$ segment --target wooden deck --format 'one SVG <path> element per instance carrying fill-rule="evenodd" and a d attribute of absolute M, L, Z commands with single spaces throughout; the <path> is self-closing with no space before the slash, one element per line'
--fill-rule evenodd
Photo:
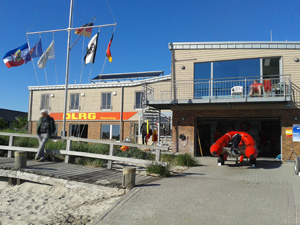
<path fill-rule="evenodd" d="M 90 185 L 94 186 L 99 185 L 112 187 L 116 188 L 120 188 L 122 183 L 122 171 L 106 169 L 107 168 L 100 168 L 71 164 L 56 162 L 43 162 L 27 161 L 27 167 L 17 170 L 14 167 L 14 158 L 0 158 L 0 177 L 5 177 L 16 178 L 29 181 L 46 184 L 53 185 L 67 185 L 71 186 Z M 157 178 L 136 174 L 136 185 L 142 185 L 151 182 Z"/>

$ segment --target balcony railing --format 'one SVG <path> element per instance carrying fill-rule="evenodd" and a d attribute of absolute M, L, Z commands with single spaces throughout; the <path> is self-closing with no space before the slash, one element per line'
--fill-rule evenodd
<path fill-rule="evenodd" d="M 168 103 L 166 102 L 178 103 L 217 102 L 242 102 L 247 101 L 251 102 L 266 101 L 286 101 L 290 100 L 291 92 L 291 75 L 278 75 L 276 76 L 269 76 L 264 78 L 258 77 L 231 78 L 187 81 L 178 81 L 165 84 L 155 85 L 145 87 L 145 95 L 147 100 L 147 104 L 155 102 Z"/>

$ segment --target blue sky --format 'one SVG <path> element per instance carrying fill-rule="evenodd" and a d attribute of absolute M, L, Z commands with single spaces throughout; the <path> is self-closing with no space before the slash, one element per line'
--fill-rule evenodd
<path fill-rule="evenodd" d="M 300 36 L 299 23 L 300 1 L 296 0 L 283 1 L 279 0 L 245 0 L 241 1 L 209 0 L 191 0 L 187 1 L 179 0 L 109 0 L 113 13 L 118 24 L 111 49 L 114 63 L 107 62 L 104 69 L 104 73 L 136 72 L 143 71 L 164 70 L 166 75 L 170 73 L 171 61 L 171 55 L 168 46 L 168 42 L 225 41 L 270 41 L 270 30 L 273 30 L 273 41 L 298 41 Z M 25 43 L 27 31 L 37 31 L 64 28 L 68 26 L 69 0 L 34 0 L 26 1 L 18 0 L 14 1 L 8 0 L 0 0 L 1 31 L 0 55 Z M 0 63 L 0 108 L 5 108 L 24 111 L 28 111 L 28 87 L 37 85 L 32 63 L 9 69 L 2 63 Z M 114 23 L 107 5 L 106 0 L 74 0 L 74 13 L 73 26 L 79 26 L 88 22 L 92 17 L 96 15 L 96 24 Z M 67 36 L 67 32 L 55 33 L 56 60 L 49 60 L 46 67 L 48 84 L 56 84 L 56 74 L 58 78 L 58 84 L 64 84 Z M 88 40 L 81 38 L 71 52 L 70 83 L 79 83 L 81 71 L 82 55 L 82 50 L 85 50 Z M 114 27 L 101 29 L 96 61 L 92 69 L 91 78 L 100 73 L 104 62 L 106 48 Z M 53 33 L 41 35 L 43 48 L 44 51 L 53 39 Z M 44 70 L 36 68 L 40 85 L 46 85 Z M 88 82 L 91 64 L 84 67 L 82 83 Z M 28 37 L 32 47 L 39 39 L 38 35 Z M 57 67 L 57 74 L 55 70 L 55 63 Z M 99 30 L 95 29 L 93 35 Z M 73 41 L 77 36 L 73 35 Z"/>

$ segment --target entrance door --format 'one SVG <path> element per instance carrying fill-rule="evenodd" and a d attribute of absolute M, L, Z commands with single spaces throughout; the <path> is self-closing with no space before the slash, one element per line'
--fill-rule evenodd
<path fill-rule="evenodd" d="M 130 139 L 131 143 L 136 143 L 138 142 L 138 138 L 139 128 L 138 123 L 131 123 L 130 126 Z"/>

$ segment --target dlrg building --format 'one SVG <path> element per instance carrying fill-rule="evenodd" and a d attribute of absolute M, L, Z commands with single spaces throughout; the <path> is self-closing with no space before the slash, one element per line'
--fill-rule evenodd
<path fill-rule="evenodd" d="M 158 129 L 158 121 L 160 124 L 160 134 L 162 143 L 166 143 L 170 140 L 171 130 L 171 121 L 172 115 L 169 110 L 156 110 L 148 108 L 144 105 L 145 100 L 144 85 L 149 84 L 155 86 L 158 84 L 169 83 L 171 76 L 163 74 L 163 71 L 128 73 L 100 75 L 93 79 L 92 83 L 88 84 L 73 84 L 69 85 L 68 94 L 68 101 L 66 119 L 66 126 L 67 136 L 73 136 L 92 139 L 107 139 L 122 140 L 129 138 L 133 143 L 141 142 L 140 126 L 144 120 L 149 119 L 152 129 Z M 60 135 L 63 129 L 63 120 L 65 85 L 49 85 L 47 86 L 33 86 L 28 88 L 30 93 L 28 118 L 29 124 L 29 131 L 35 134 L 37 122 L 40 117 L 40 110 L 45 109 L 49 110 L 51 115 L 55 120 L 57 128 L 57 135 Z"/>
<path fill-rule="evenodd" d="M 172 72 L 170 81 L 157 85 L 147 84 L 145 89 L 148 93 L 146 101 L 147 105 L 161 110 L 166 109 L 172 110 L 173 114 L 172 133 L 172 147 L 175 152 L 187 152 L 193 155 L 200 155 L 200 144 L 205 155 L 210 155 L 209 148 L 220 136 L 231 130 L 245 131 L 251 134 L 256 141 L 260 156 L 274 157 L 282 152 L 283 160 L 294 158 L 289 154 L 293 148 L 300 157 L 300 143 L 294 141 L 288 134 L 294 124 L 298 124 L 300 115 L 299 105 L 300 77 L 300 42 L 201 42 L 197 43 L 169 43 L 172 56 Z M 253 90 L 253 83 L 260 85 Z"/>

